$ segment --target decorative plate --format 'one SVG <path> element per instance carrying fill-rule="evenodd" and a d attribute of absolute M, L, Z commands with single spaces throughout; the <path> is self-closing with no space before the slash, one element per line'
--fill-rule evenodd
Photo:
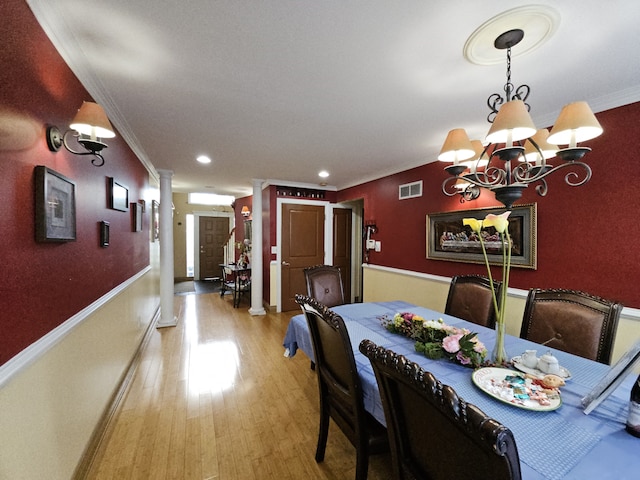
<path fill-rule="evenodd" d="M 472 381 L 478 388 L 490 396 L 507 404 L 520 408 L 536 411 L 552 411 L 560 407 L 562 403 L 559 393 L 555 395 L 546 395 L 541 386 L 537 385 L 530 379 L 526 379 L 522 373 L 510 369 L 491 367 L 477 369 L 472 375 Z"/>
<path fill-rule="evenodd" d="M 521 356 L 515 356 L 511 360 L 515 368 L 525 373 L 530 373 L 528 374 L 534 375 L 541 379 L 543 377 L 547 374 L 536 368 L 531 368 L 526 366 L 521 363 Z M 564 367 L 560 366 L 559 367 L 560 370 L 558 375 L 565 380 L 571 379 L 571 374 L 569 370 Z"/>

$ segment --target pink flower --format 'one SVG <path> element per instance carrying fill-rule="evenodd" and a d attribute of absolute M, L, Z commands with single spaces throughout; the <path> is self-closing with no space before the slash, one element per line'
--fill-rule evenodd
<path fill-rule="evenodd" d="M 476 340 L 474 343 L 474 351 L 481 354 L 486 351 L 486 348 L 482 342 L 476 339 Z"/>
<path fill-rule="evenodd" d="M 450 353 L 455 353 L 460 350 L 460 346 L 459 341 L 463 335 L 461 332 L 456 334 L 450 335 L 445 338 L 442 343 L 445 350 Z"/>
<path fill-rule="evenodd" d="M 456 359 L 463 365 L 467 365 L 471 363 L 471 362 L 470 358 L 466 356 L 460 351 L 459 351 L 456 356 Z"/>

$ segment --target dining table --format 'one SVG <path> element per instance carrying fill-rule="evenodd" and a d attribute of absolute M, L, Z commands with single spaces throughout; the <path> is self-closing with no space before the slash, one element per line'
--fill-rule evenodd
<path fill-rule="evenodd" d="M 406 357 L 434 375 L 441 382 L 454 388 L 458 395 L 513 431 L 520 457 L 523 480 L 558 479 L 640 479 L 640 438 L 633 437 L 625 431 L 631 387 L 636 375 L 631 375 L 595 409 L 586 415 L 581 400 L 591 392 L 612 367 L 510 335 L 505 337 L 505 348 L 510 359 L 529 350 L 536 350 L 538 356 L 551 352 L 569 375 L 561 389 L 561 406 L 554 410 L 530 410 L 499 400 L 480 389 L 472 379 L 473 369 L 445 359 L 432 360 L 415 351 L 413 340 L 387 330 L 383 324 L 398 313 L 410 312 L 429 320 L 442 319 L 447 325 L 470 329 L 491 352 L 496 331 L 443 313 L 398 300 L 394 301 L 357 303 L 337 306 L 330 309 L 343 318 L 350 338 L 358 371 L 362 384 L 365 409 L 386 426 L 386 421 L 377 382 L 369 360 L 358 349 L 360 342 L 366 339 Z M 291 317 L 283 342 L 285 357 L 293 357 L 300 349 L 313 361 L 313 348 L 306 319 L 302 313 Z"/>

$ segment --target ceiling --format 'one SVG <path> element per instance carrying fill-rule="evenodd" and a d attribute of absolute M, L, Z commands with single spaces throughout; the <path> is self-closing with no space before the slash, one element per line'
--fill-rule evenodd
<path fill-rule="evenodd" d="M 201 191 L 241 197 L 252 194 L 252 179 L 263 179 L 273 183 L 319 185 L 318 171 L 327 169 L 329 188 L 341 189 L 434 161 L 449 129 L 463 126 L 472 138 L 483 138 L 488 129 L 486 99 L 493 92 L 502 92 L 506 77 L 506 53 L 492 48 L 493 36 L 484 51 L 499 55 L 497 65 L 477 65 L 463 58 L 464 42 L 485 22 L 509 9 L 531 5 L 522 1 L 478 0 L 279 0 L 265 1 L 216 0 L 26 0 L 53 43 L 96 101 L 102 104 L 117 131 L 146 165 L 174 171 L 173 190 L 179 192 Z M 512 28 L 524 28 L 526 40 L 512 49 L 512 83 L 530 85 L 531 116 L 538 127 L 551 126 L 564 103 L 587 99 L 595 113 L 640 100 L 640 27 L 640 3 L 636 0 L 569 0 L 561 2 L 540 0 L 535 4 L 550 9 L 558 22 L 545 43 L 522 55 L 532 22 L 528 16 Z M 210 156 L 213 163 L 203 166 L 194 160 L 201 153 Z"/>

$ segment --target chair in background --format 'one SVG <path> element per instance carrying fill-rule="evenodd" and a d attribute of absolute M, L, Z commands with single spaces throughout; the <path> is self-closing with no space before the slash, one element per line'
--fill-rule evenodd
<path fill-rule="evenodd" d="M 578 291 L 559 289 L 530 289 L 526 302 L 520 337 L 554 348 L 602 363 L 610 364 L 612 349 L 619 318 L 623 305 L 619 303 Z"/>
<path fill-rule="evenodd" d="M 303 269 L 307 290 L 307 295 L 329 308 L 345 304 L 343 283 L 341 273 L 339 268 L 331 265 L 317 265 Z M 310 366 L 312 370 L 315 369 L 315 363 L 311 361 Z"/>
<path fill-rule="evenodd" d="M 484 326 L 491 328 L 495 328 L 496 314 L 492 298 L 491 284 L 489 278 L 478 275 L 462 275 L 453 277 L 450 286 L 444 313 L 450 315 Z M 497 280 L 493 282 L 497 298 L 499 298 L 503 283 Z"/>
<path fill-rule="evenodd" d="M 315 265 L 317 266 L 308 267 L 303 270 L 306 283 L 308 296 L 315 299 L 322 304 L 330 308 L 336 306 L 345 304 L 343 283 L 339 267 L 328 265 Z"/>
<path fill-rule="evenodd" d="M 483 413 L 480 409 L 458 397 L 454 389 L 439 382 L 434 376 L 403 356 L 378 346 L 369 340 L 363 340 L 358 348 L 371 362 L 379 387 L 386 420 L 392 457 L 394 478 L 398 480 L 436 480 L 465 479 L 472 480 L 521 479 L 519 456 L 514 436 L 508 428 Z"/>
<path fill-rule="evenodd" d="M 356 480 L 366 480 L 368 472 L 369 455 L 388 450 L 387 430 L 364 409 L 361 382 L 357 371 L 353 352 L 349 336 L 342 318 L 312 298 L 298 294 L 294 297 L 306 316 L 309 326 L 317 369 L 320 403 L 320 425 L 315 460 L 320 463 L 324 458 L 330 421 L 331 417 L 356 449 Z"/>

